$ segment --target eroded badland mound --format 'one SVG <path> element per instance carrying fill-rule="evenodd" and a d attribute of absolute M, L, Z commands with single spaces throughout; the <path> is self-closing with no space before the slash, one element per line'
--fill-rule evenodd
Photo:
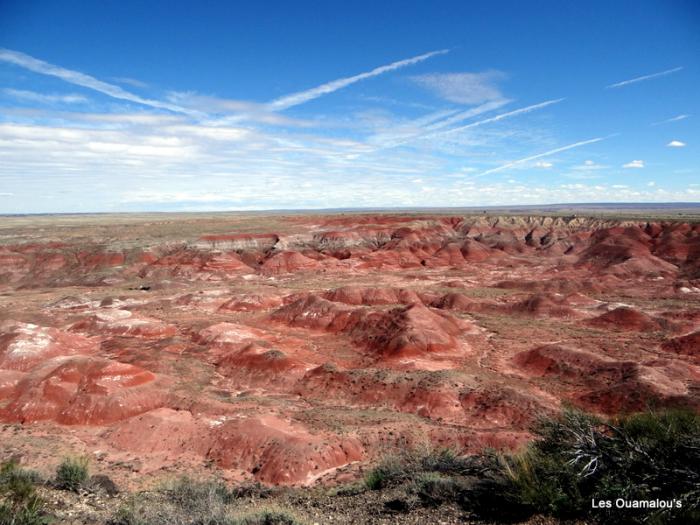
<path fill-rule="evenodd" d="M 261 216 L 98 217 L 8 220 L 0 233 L 0 444 L 3 454 L 22 454 L 33 464 L 52 465 L 66 453 L 91 453 L 99 468 L 131 487 L 161 476 L 218 469 L 225 478 L 297 485 L 351 478 L 392 447 L 449 446 L 467 452 L 490 447 L 511 449 L 528 440 L 532 421 L 569 403 L 603 415 L 666 405 L 700 408 L 700 224 L 677 222 L 626 222 L 586 218 L 393 215 Z"/>

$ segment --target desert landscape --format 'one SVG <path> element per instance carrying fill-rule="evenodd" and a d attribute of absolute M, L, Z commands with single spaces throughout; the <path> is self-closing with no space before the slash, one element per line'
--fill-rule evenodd
<path fill-rule="evenodd" d="M 699 2 L 677 1 L 311 2 L 0 0 L 0 525 L 686 525 L 700 522 L 700 128 Z"/>
<path fill-rule="evenodd" d="M 532 422 L 570 406 L 603 416 L 673 407 L 700 408 L 700 225 L 695 215 L 645 220 L 604 215 L 408 213 L 180 214 L 4 217 L 0 226 L 0 438 L 2 453 L 48 473 L 64 455 L 89 456 L 92 470 L 108 475 L 122 490 L 135 491 L 179 475 L 218 476 L 227 482 L 299 487 L 334 486 L 361 478 L 382 456 L 400 449 L 443 447 L 468 455 L 488 449 L 514 451 L 529 441 Z"/>

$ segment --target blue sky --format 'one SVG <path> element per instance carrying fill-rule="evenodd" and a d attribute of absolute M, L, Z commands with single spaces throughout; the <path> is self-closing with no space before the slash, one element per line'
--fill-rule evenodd
<path fill-rule="evenodd" d="M 577 2 L 469 2 L 435 1 L 329 2 L 24 1 L 0 1 L 0 213 L 368 207 L 468 206 L 578 202 L 647 202 L 700 201 L 700 7 L 693 1 Z"/>

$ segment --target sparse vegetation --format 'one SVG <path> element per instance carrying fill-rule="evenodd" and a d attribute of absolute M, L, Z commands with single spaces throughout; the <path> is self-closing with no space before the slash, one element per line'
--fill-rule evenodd
<path fill-rule="evenodd" d="M 19 467 L 16 461 L 7 461 L 0 466 L 0 525 L 45 525 L 51 522 L 44 508 L 44 502 L 37 493 L 35 485 L 38 480 L 37 474 Z"/>
<path fill-rule="evenodd" d="M 407 451 L 384 457 L 362 480 L 321 492 L 324 498 L 348 498 L 351 506 L 364 497 L 379 512 L 401 513 L 416 512 L 430 513 L 441 506 L 473 518 L 501 523 L 525 521 L 538 514 L 558 519 L 607 524 L 683 524 L 700 522 L 700 416 L 692 411 L 675 410 L 641 413 L 605 420 L 574 410 L 565 410 L 561 415 L 540 420 L 533 429 L 535 438 L 525 449 L 513 454 L 500 454 L 492 450 L 474 456 L 462 456 L 450 449 Z M 153 491 L 135 494 L 108 520 L 108 525 L 300 525 L 305 521 L 289 510 L 272 504 L 261 506 L 255 500 L 270 498 L 293 507 L 299 496 L 314 493 L 291 490 L 286 497 L 275 499 L 281 492 L 253 483 L 230 487 L 220 480 L 194 480 L 183 476 Z M 38 477 L 10 462 L 0 468 L 0 525 L 44 525 L 50 522 L 35 488 Z M 87 463 L 83 460 L 65 460 L 58 469 L 55 487 L 83 487 L 87 478 Z M 673 504 L 648 508 L 616 508 L 614 501 L 620 499 L 627 501 L 665 501 Z M 613 501 L 611 508 L 593 508 L 591 501 Z"/>
<path fill-rule="evenodd" d="M 183 477 L 161 488 L 157 493 L 155 499 L 138 494 L 133 495 L 127 504 L 120 508 L 110 521 L 108 525 L 193 525 L 197 524 L 216 525 L 230 525 L 228 504 L 232 501 L 231 494 L 223 483 L 216 481 L 196 481 L 187 477 Z"/>
<path fill-rule="evenodd" d="M 176 480 L 154 492 L 133 495 L 127 504 L 121 507 L 109 522 L 109 525 L 296 525 L 302 523 L 295 515 L 284 509 L 272 506 L 261 509 L 255 512 L 238 515 L 236 511 L 236 502 L 239 498 L 266 497 L 272 492 L 258 484 L 247 484 L 231 488 L 218 480 L 194 480 L 186 476 Z"/>
<path fill-rule="evenodd" d="M 87 457 L 73 457 L 65 458 L 59 465 L 56 471 L 55 486 L 60 489 L 67 490 L 75 492 L 84 487 L 89 478 L 88 461 Z"/>
<path fill-rule="evenodd" d="M 409 479 L 415 471 L 415 459 L 407 455 L 401 456 L 395 456 L 387 456 L 374 468 L 368 472 L 365 478 L 365 485 L 371 490 L 380 490 L 397 483 Z"/>
<path fill-rule="evenodd" d="M 519 521 L 538 514 L 564 519 L 586 519 L 601 523 L 688 523 L 700 521 L 700 416 L 690 411 L 677 410 L 636 414 L 605 421 L 575 410 L 566 410 L 560 416 L 541 420 L 533 429 L 536 439 L 524 450 L 515 454 L 484 453 L 478 456 L 462 457 L 449 450 L 434 451 L 426 454 L 405 454 L 384 458 L 365 478 L 366 487 L 371 490 L 400 489 L 404 496 L 390 500 L 393 510 L 408 510 L 416 505 L 433 506 L 449 503 L 456 504 L 479 518 L 502 521 Z M 615 501 L 621 498 L 626 501 L 662 501 L 671 503 L 649 508 L 616 508 Z M 612 501 L 612 508 L 592 508 L 592 500 Z"/>
<path fill-rule="evenodd" d="M 446 503 L 458 501 L 460 493 L 463 491 L 463 482 L 458 478 L 436 472 L 425 472 L 419 474 L 414 483 L 413 491 L 424 504 L 430 506 L 437 506 Z"/>
<path fill-rule="evenodd" d="M 285 509 L 273 507 L 271 507 L 245 514 L 241 516 L 235 517 L 230 521 L 230 525 L 301 525 L 305 524 L 295 514 Z"/>

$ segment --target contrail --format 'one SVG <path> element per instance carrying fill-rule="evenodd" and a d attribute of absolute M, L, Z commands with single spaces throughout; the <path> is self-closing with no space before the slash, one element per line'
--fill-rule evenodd
<path fill-rule="evenodd" d="M 623 81 L 606 86 L 606 89 L 623 87 L 624 86 L 635 83 L 658 77 L 665 76 L 684 69 L 682 66 L 660 72 L 647 75 Z"/>
<path fill-rule="evenodd" d="M 661 121 L 652 123 L 651 126 L 656 126 L 668 123 L 680 121 L 686 119 L 690 117 L 690 115 L 686 114 L 681 114 L 674 117 Z"/>
<path fill-rule="evenodd" d="M 451 133 L 467 129 L 502 120 L 511 117 L 537 110 L 563 101 L 566 98 L 558 98 L 560 99 L 555 99 L 518 109 L 505 113 L 500 114 L 490 118 L 442 131 L 427 136 L 432 137 Z"/>
<path fill-rule="evenodd" d="M 151 99 L 147 99 L 131 93 L 116 85 L 104 82 L 86 74 L 54 65 L 17 51 L 0 48 L 0 61 L 7 62 L 37 73 L 59 78 L 69 83 L 91 89 L 117 99 L 125 100 L 160 109 L 168 110 L 173 112 L 187 114 L 193 116 L 202 116 L 202 113 L 169 103 Z"/>
<path fill-rule="evenodd" d="M 449 49 L 434 51 L 379 67 L 367 72 L 362 73 L 349 77 L 338 79 L 308 90 L 302 91 L 281 97 L 269 103 L 268 108 L 272 110 L 281 110 L 298 105 L 336 91 L 356 82 L 424 61 L 434 56 L 445 54 L 449 52 Z"/>
<path fill-rule="evenodd" d="M 445 116 L 448 118 L 434 119 L 438 121 L 429 123 L 424 127 L 425 133 L 418 132 L 408 136 L 403 136 L 399 135 L 394 137 L 389 137 L 387 143 L 371 151 L 385 150 L 393 148 L 425 138 L 431 137 L 437 134 L 436 131 L 456 122 L 462 121 L 476 116 L 482 113 L 492 111 L 510 102 L 506 99 L 486 103 L 466 111 L 454 112 L 450 112 Z"/>
<path fill-rule="evenodd" d="M 542 153 L 517 160 L 508 163 L 498 167 L 483 172 L 478 176 L 481 176 L 500 171 L 521 163 L 552 155 L 557 153 L 604 140 L 610 137 L 599 137 L 596 138 L 571 144 L 566 146 L 561 147 Z"/>

